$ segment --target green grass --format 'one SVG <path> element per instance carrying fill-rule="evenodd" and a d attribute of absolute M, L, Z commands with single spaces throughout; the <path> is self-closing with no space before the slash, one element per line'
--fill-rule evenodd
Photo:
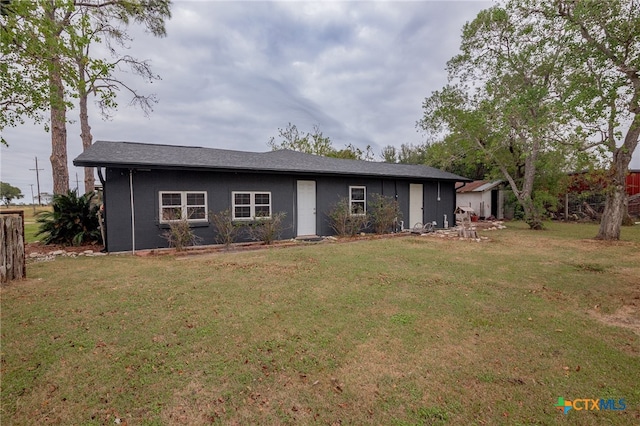
<path fill-rule="evenodd" d="M 481 243 L 425 237 L 412 237 L 189 257 L 147 257 L 115 256 L 69 259 L 28 265 L 28 280 L 2 288 L 1 424 L 113 424 L 117 417 L 132 424 L 378 424 L 405 425 L 442 424 L 636 424 L 640 418 L 640 336 L 631 329 L 615 325 L 615 315 L 628 312 L 627 320 L 639 325 L 640 227 L 623 228 L 623 241 L 615 243 L 594 242 L 595 226 L 551 224 L 546 231 L 534 232 L 517 223 L 505 230 L 482 233 L 492 239 Z M 626 411 L 570 411 L 566 417 L 554 408 L 557 398 L 625 398 Z"/>
<path fill-rule="evenodd" d="M 32 243 L 40 240 L 41 237 L 36 235 L 39 229 L 39 225 L 36 223 L 25 223 L 25 241 L 28 243 Z"/>
<path fill-rule="evenodd" d="M 24 211 L 25 231 L 25 241 L 28 243 L 32 243 L 40 240 L 42 238 L 40 236 L 36 236 L 37 231 L 38 233 L 39 225 L 35 221 L 35 215 L 41 212 L 45 211 L 49 211 L 53 208 L 50 206 L 35 206 L 35 210 L 33 206 L 23 206 L 11 206 L 10 209 L 13 210 L 20 210 Z"/>

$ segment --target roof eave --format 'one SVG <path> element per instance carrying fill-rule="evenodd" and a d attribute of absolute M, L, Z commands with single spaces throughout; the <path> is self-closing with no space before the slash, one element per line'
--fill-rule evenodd
<path fill-rule="evenodd" d="M 344 172 L 334 171 L 324 171 L 296 169 L 282 170 L 282 169 L 235 167 L 190 166 L 166 164 L 160 165 L 154 163 L 126 162 L 113 162 L 77 159 L 73 161 L 74 166 L 83 167 L 97 167 L 131 169 L 166 170 L 214 171 L 227 172 L 236 172 L 240 171 L 256 173 L 288 174 L 305 175 L 346 176 L 359 176 L 371 178 L 418 179 L 426 180 L 460 182 L 459 181 L 471 182 L 471 179 L 460 177 L 435 177 L 412 175 L 397 175 L 374 173 Z"/>

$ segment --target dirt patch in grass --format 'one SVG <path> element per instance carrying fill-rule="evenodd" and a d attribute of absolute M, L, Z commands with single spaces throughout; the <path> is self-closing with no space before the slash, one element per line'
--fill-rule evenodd
<path fill-rule="evenodd" d="M 226 414 L 227 407 L 225 405 L 226 400 L 222 395 L 219 389 L 214 390 L 207 386 L 198 378 L 194 377 L 184 388 L 176 389 L 170 402 L 162 409 L 161 418 L 164 424 L 180 424 L 199 425 L 210 424 Z"/>
<path fill-rule="evenodd" d="M 629 329 L 640 336 L 640 310 L 637 305 L 624 305 L 612 314 L 607 315 L 602 313 L 598 310 L 594 310 L 589 313 L 599 321 L 607 325 Z"/>

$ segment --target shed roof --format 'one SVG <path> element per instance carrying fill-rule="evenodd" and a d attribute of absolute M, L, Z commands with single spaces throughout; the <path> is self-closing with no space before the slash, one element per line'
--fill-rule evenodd
<path fill-rule="evenodd" d="M 73 160 L 74 165 L 88 167 L 113 167 L 159 169 L 222 170 L 241 170 L 257 172 L 377 176 L 428 179 L 469 182 L 469 179 L 431 167 L 420 165 L 409 165 L 331 158 L 287 150 L 280 150 L 261 153 L 197 147 L 126 142 L 98 141 Z"/>
<path fill-rule="evenodd" d="M 459 193 L 478 192 L 482 192 L 490 190 L 494 188 L 503 182 L 502 180 L 487 181 L 481 180 L 477 180 L 479 181 L 474 181 L 467 184 L 457 189 L 458 194 Z"/>

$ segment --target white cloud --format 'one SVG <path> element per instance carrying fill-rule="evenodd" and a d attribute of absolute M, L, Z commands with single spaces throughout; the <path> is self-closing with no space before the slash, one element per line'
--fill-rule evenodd
<path fill-rule="evenodd" d="M 156 39 L 137 27 L 130 30 L 133 40 L 128 53 L 140 59 L 149 59 L 162 80 L 147 84 L 130 73 L 122 78 L 144 93 L 156 93 L 160 101 L 151 115 L 145 118 L 141 111 L 127 106 L 129 99 L 124 92 L 118 99 L 120 106 L 110 121 L 103 121 L 92 105 L 91 120 L 94 140 L 124 140 L 262 151 L 268 150 L 267 141 L 290 122 L 308 132 L 315 123 L 340 147 L 350 142 L 362 148 L 371 143 L 377 153 L 383 145 L 421 141 L 414 124 L 420 118 L 422 100 L 446 83 L 445 62 L 457 52 L 462 25 L 492 3 L 439 1 L 417 2 L 260 2 L 174 1 L 166 38 Z M 43 191 L 51 192 L 50 137 L 40 126 L 27 125 L 4 131 L 12 146 L 1 150 L 1 179 L 20 187 L 25 194 L 30 194 L 29 183 L 35 183 L 33 157 L 38 156 L 41 167 L 46 169 L 41 175 Z M 68 128 L 68 148 L 70 161 L 81 152 L 78 124 L 70 124 Z M 83 171 L 70 165 L 71 182 Z M 69 111 L 69 118 L 76 120 L 77 110 Z"/>

